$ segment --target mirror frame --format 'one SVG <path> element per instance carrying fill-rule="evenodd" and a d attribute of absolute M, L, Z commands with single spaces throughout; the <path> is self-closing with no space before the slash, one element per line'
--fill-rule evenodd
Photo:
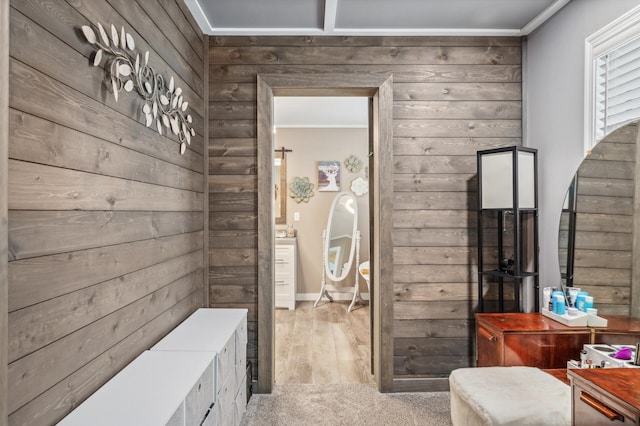
<path fill-rule="evenodd" d="M 632 232 L 632 247 L 630 251 L 632 260 L 631 271 L 631 275 L 629 309 L 629 315 L 637 317 L 640 313 L 640 291 L 638 291 L 638 284 L 633 285 L 640 282 L 639 268 L 633 268 L 633 253 L 640 250 L 640 233 Z M 568 197 L 571 184 L 575 179 L 585 161 L 590 158 L 591 150 L 585 156 L 574 172 L 568 189 L 563 200 L 562 211 L 560 215 L 560 221 L 558 225 L 558 251 L 559 271 L 562 279 L 564 282 L 562 261 L 564 259 L 561 257 L 562 249 L 560 245 L 561 234 L 563 230 L 563 212 L 567 210 Z M 607 140 L 613 134 L 630 125 L 635 124 L 637 128 L 636 141 L 636 173 L 640 170 L 640 131 L 640 118 L 636 117 L 625 122 L 615 129 L 608 133 L 594 144 L 592 151 L 602 142 Z M 575 275 L 576 266 L 574 261 L 571 269 L 567 272 L 571 274 L 571 285 L 577 284 L 572 280 Z M 640 184 L 634 187 L 634 200 L 640 200 Z M 631 220 L 633 229 L 640 229 L 640 218 Z M 573 202 L 577 204 L 578 194 L 577 182 L 573 188 L 574 194 L 574 198 Z M 640 210 L 640 201 L 634 201 L 634 210 Z M 640 182 L 640 178 L 636 175 L 635 182 Z M 575 250 L 575 244 L 572 244 L 571 250 Z M 571 257 L 568 253 L 566 257 Z M 571 243 L 569 240 L 567 244 Z"/>
<path fill-rule="evenodd" d="M 287 186 L 286 163 L 286 157 L 284 153 L 277 152 L 274 156 L 274 181 L 278 182 L 277 178 L 279 177 L 279 181 L 280 188 L 274 200 L 274 204 L 279 204 L 280 210 L 280 215 L 275 216 L 275 224 L 287 224 L 287 215 L 286 210 L 288 189 Z M 280 155 L 280 170 L 278 177 L 275 173 L 275 161 Z"/>
<path fill-rule="evenodd" d="M 323 260 L 324 258 L 324 266 L 327 277 L 334 282 L 338 282 L 343 280 L 347 277 L 351 270 L 353 265 L 356 247 L 356 236 L 358 229 L 358 214 L 357 199 L 351 193 L 345 192 L 341 192 L 335 196 L 330 209 L 325 234 Z M 351 233 L 351 245 L 348 260 L 342 264 L 344 265 L 348 265 L 348 267 L 344 268 L 339 276 L 334 274 L 329 267 L 329 258 L 331 235 L 331 231 L 334 218 L 334 214 L 338 205 L 343 197 L 345 197 L 352 200 L 354 208 L 353 216 L 353 223 Z"/>

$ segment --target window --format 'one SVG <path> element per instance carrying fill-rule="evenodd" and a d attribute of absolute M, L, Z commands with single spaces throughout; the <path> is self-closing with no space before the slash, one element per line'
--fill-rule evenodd
<path fill-rule="evenodd" d="M 612 131 L 633 119 L 640 118 L 640 36 L 628 42 L 623 45 L 604 54 L 595 59 L 595 80 L 596 84 L 595 93 L 595 140 L 598 141 Z"/>
<path fill-rule="evenodd" d="M 593 35 L 586 39 L 586 58 L 585 136 L 585 151 L 589 151 L 598 141 L 615 129 L 634 119 L 640 118 L 640 7 L 637 7 Z"/>

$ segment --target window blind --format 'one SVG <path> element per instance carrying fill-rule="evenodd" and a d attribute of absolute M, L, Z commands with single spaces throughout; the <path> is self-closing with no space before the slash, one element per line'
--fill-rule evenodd
<path fill-rule="evenodd" d="M 607 134 L 631 120 L 640 118 L 640 36 L 615 48 L 596 58 L 595 63 L 595 99 L 596 105 L 594 121 L 596 140 L 600 140 Z"/>

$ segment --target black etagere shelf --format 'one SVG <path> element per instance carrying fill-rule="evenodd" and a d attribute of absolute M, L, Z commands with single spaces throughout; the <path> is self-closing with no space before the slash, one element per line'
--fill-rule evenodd
<path fill-rule="evenodd" d="M 478 185 L 477 233 L 478 243 L 478 312 L 485 312 L 484 285 L 485 278 L 492 278 L 498 282 L 498 312 L 505 312 L 505 281 L 513 286 L 514 311 L 522 311 L 524 308 L 539 311 L 539 286 L 538 217 L 537 158 L 537 150 L 518 146 L 509 147 L 477 151 Z M 495 216 L 496 220 L 495 230 L 497 235 L 497 244 L 486 247 L 484 239 L 485 231 L 491 232 L 485 222 Z M 491 266 L 485 265 L 484 252 L 488 248 L 495 251 L 496 259 Z M 522 305 L 521 292 L 533 295 L 533 306 Z M 511 238 L 512 245 L 505 244 L 505 239 Z M 511 256 L 506 256 L 508 247 Z M 505 219 L 512 214 L 511 220 Z M 528 284 L 534 288 L 527 289 Z"/>

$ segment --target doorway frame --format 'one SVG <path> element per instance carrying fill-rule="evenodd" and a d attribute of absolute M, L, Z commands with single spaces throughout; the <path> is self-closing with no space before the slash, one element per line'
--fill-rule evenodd
<path fill-rule="evenodd" d="M 393 81 L 391 75 L 379 75 L 334 73 L 320 74 L 257 74 L 257 153 L 258 241 L 257 275 L 258 283 L 257 327 L 258 341 L 258 393 L 272 393 L 275 369 L 275 324 L 273 255 L 275 250 L 275 228 L 273 219 L 273 164 L 274 136 L 273 132 L 274 114 L 274 96 L 367 96 L 373 99 L 372 126 L 373 167 L 369 174 L 373 200 L 371 207 L 373 235 L 371 235 L 372 254 L 371 265 L 371 282 L 373 297 L 373 370 L 378 392 L 393 392 L 393 283 L 392 279 L 393 259 L 392 223 L 393 200 L 393 157 L 392 153 L 393 135 Z"/>

